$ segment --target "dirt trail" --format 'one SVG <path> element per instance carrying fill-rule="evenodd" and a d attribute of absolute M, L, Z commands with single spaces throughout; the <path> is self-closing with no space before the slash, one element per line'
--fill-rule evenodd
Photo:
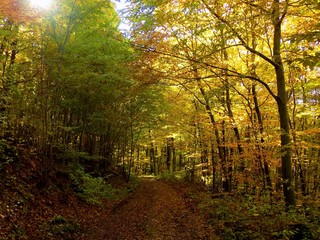
<path fill-rule="evenodd" d="M 177 240 L 182 239 L 187 240 L 208 239 L 219 239 L 218 237 L 214 237 L 212 228 L 207 225 L 203 217 L 196 209 L 192 209 L 183 196 L 183 194 L 172 186 L 166 183 L 152 179 L 142 179 L 140 185 L 130 197 L 121 203 L 109 213 L 98 232 L 95 232 L 96 239 L 132 240 L 135 239 L 140 240 L 144 239 L 151 240 Z"/>

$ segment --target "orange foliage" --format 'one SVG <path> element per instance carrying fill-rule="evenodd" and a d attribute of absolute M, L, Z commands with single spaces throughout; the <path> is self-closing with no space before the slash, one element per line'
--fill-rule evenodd
<path fill-rule="evenodd" d="M 0 16 L 5 18 L 9 18 L 12 21 L 18 22 L 22 22 L 36 20 L 38 17 L 36 11 L 29 6 L 28 5 L 26 1 L 16 0 L 0 0 Z"/>

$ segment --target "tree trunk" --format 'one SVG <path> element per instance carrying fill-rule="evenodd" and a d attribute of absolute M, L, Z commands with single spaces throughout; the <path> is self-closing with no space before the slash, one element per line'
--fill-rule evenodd
<path fill-rule="evenodd" d="M 198 77 L 197 69 L 194 69 L 194 73 L 197 80 L 197 83 L 201 94 L 205 102 L 204 101 L 205 108 L 209 118 L 214 131 L 215 136 L 217 144 L 218 149 L 218 153 L 220 161 L 222 165 L 223 177 L 226 178 L 228 173 L 227 174 L 226 163 L 226 157 L 224 151 L 224 147 L 222 146 L 219 132 L 214 116 L 212 112 L 209 100 L 204 89 L 201 85 L 199 75 Z M 226 186 L 228 185 L 224 184 L 225 187 L 228 189 L 224 188 L 225 191 L 229 191 L 228 187 Z"/>
<path fill-rule="evenodd" d="M 268 162 L 267 163 L 264 151 L 265 153 L 265 148 L 263 145 L 265 141 L 263 137 L 263 134 L 264 130 L 262 117 L 259 106 L 257 95 L 255 87 L 255 84 L 253 84 L 252 87 L 252 92 L 254 103 L 254 107 L 258 122 L 258 126 L 260 135 L 260 141 L 256 136 L 258 142 L 259 140 L 262 146 L 258 146 L 259 150 L 259 157 L 261 160 L 263 164 L 261 164 L 263 173 L 263 177 L 264 185 L 266 184 L 268 190 L 272 191 L 272 185 L 269 167 Z"/>
<path fill-rule="evenodd" d="M 211 143 L 211 156 L 212 172 L 212 190 L 215 191 L 216 191 L 216 167 L 215 152 L 214 150 L 215 148 L 213 143 Z"/>
<path fill-rule="evenodd" d="M 281 27 L 282 19 L 280 13 L 279 0 L 274 0 L 275 7 L 274 8 L 274 17 L 273 21 L 274 29 L 274 39 L 273 54 L 274 60 L 276 64 L 275 69 L 277 84 L 277 103 L 280 121 L 281 135 L 281 164 L 282 172 L 283 188 L 283 192 L 285 200 L 287 206 L 295 206 L 295 195 L 293 185 L 292 167 L 291 156 L 291 145 L 289 119 L 287 103 L 285 78 L 284 74 L 284 70 L 281 55 Z"/>
<path fill-rule="evenodd" d="M 171 142 L 172 154 L 172 171 L 175 172 L 176 170 L 176 151 L 174 142 L 174 138 L 171 138 Z"/>
<path fill-rule="evenodd" d="M 173 138 L 167 138 L 166 154 L 166 160 L 167 170 L 171 171 L 172 163 L 172 154 L 173 142 Z"/>

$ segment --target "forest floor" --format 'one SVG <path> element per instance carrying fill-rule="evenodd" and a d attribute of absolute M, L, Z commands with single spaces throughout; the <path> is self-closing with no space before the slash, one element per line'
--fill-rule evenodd
<path fill-rule="evenodd" d="M 290 210 L 286 209 L 282 199 L 274 193 L 272 197 L 260 194 L 221 193 L 213 194 L 198 183 L 165 178 L 161 180 L 151 177 L 143 177 L 127 183 L 115 172 L 109 173 L 108 182 L 118 194 L 114 199 L 104 199 L 98 204 L 89 203 L 73 185 L 69 175 L 62 168 L 54 174 L 46 187 L 38 187 L 39 171 L 36 166 L 37 160 L 27 160 L 15 165 L 7 165 L 2 169 L 0 181 L 0 240 L 18 239 L 25 240 L 152 240 L 177 240 L 181 239 L 190 240 L 230 239 L 251 240 L 273 239 L 277 240 L 300 239 L 320 239 L 320 205 L 318 199 L 304 198 L 300 197 L 299 204 L 296 209 Z M 99 193 L 100 187 L 89 185 L 89 190 L 94 190 L 95 194 Z"/>
<path fill-rule="evenodd" d="M 174 185 L 151 178 L 142 178 L 138 187 L 132 195 L 121 202 L 110 211 L 103 211 L 100 216 L 101 220 L 98 226 L 92 226 L 87 230 L 83 239 L 112 239 L 117 240 L 132 239 L 150 239 L 159 240 L 164 239 L 169 240 L 190 239 L 221 239 L 214 235 L 213 229 L 206 221 L 204 217 L 194 205 L 191 199 L 186 196 L 191 186 L 184 184 Z"/>
<path fill-rule="evenodd" d="M 48 187 L 41 189 L 36 185 L 36 168 L 32 165 L 32 161 L 27 162 L 16 167 L 10 166 L 5 169 L 6 178 L 2 180 L 0 200 L 0 240 L 14 239 L 51 240 L 59 239 L 68 240 L 80 239 L 85 240 L 96 240 L 155 239 L 175 240 L 184 239 L 221 239 L 215 235 L 212 225 L 198 207 L 200 201 L 196 200 L 204 194 L 208 194 L 202 187 L 194 183 L 186 182 L 172 182 L 150 178 L 140 178 L 135 188 L 125 182 L 117 173 L 110 181 L 114 188 L 127 192 L 118 198 L 107 200 L 103 200 L 101 204 L 95 205 L 88 203 L 79 197 L 70 186 L 70 181 L 66 175 L 59 174 L 54 177 Z"/>

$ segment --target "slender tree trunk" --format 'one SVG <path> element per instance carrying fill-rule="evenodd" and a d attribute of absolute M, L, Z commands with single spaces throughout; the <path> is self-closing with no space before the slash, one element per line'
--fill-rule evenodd
<path fill-rule="evenodd" d="M 151 131 L 149 128 L 149 132 L 150 148 L 149 156 L 150 158 L 150 171 L 151 175 L 153 172 L 155 176 L 156 175 L 156 171 L 155 154 L 154 145 L 153 140 L 151 135 Z"/>
<path fill-rule="evenodd" d="M 130 181 L 131 173 L 131 169 L 134 165 L 134 150 L 135 148 L 134 139 L 133 126 L 131 122 L 130 129 L 130 154 L 128 166 L 127 181 L 128 182 Z"/>
<path fill-rule="evenodd" d="M 181 172 L 182 168 L 182 163 L 183 159 L 181 149 L 179 152 L 179 169 Z"/>
<path fill-rule="evenodd" d="M 281 135 L 281 164 L 282 172 L 283 188 L 283 192 L 285 199 L 286 205 L 291 206 L 295 206 L 296 202 L 293 184 L 292 168 L 291 155 L 291 145 L 289 119 L 288 109 L 287 105 L 286 86 L 285 80 L 284 69 L 281 56 L 281 28 L 282 20 L 280 14 L 280 0 L 274 0 L 274 17 L 273 21 L 274 31 L 274 39 L 273 54 L 274 60 L 276 64 L 275 69 L 277 84 L 277 102 L 280 121 Z"/>
<path fill-rule="evenodd" d="M 211 143 L 211 156 L 212 172 L 212 190 L 215 191 L 216 191 L 216 165 L 215 152 L 214 150 L 215 148 L 213 143 Z"/>
<path fill-rule="evenodd" d="M 258 146 L 259 150 L 259 159 L 260 157 L 262 163 L 261 165 L 263 173 L 263 179 L 264 185 L 266 184 L 268 190 L 272 191 L 272 184 L 269 167 L 268 163 L 266 160 L 265 152 L 265 148 L 263 145 L 265 141 L 263 137 L 264 130 L 263 121 L 259 106 L 257 95 L 255 87 L 255 84 L 253 84 L 252 87 L 252 92 L 254 103 L 254 107 L 258 122 L 258 126 L 260 135 L 260 140 L 259 140 L 258 136 L 257 139 L 261 143 L 262 147 Z"/>
<path fill-rule="evenodd" d="M 224 177 L 222 182 L 223 186 L 223 189 L 226 191 L 231 192 L 231 182 L 230 169 L 229 171 L 230 165 L 231 163 L 226 160 L 229 160 L 228 155 L 229 150 L 226 146 L 225 148 L 226 140 L 225 122 L 223 119 L 222 124 L 222 140 L 223 148 L 222 146 L 223 152 L 223 154 L 225 158 L 225 161 L 222 161 L 222 168 L 224 173 Z M 232 171 L 231 172 L 232 174 Z"/>
<path fill-rule="evenodd" d="M 135 167 L 135 173 L 138 174 L 139 174 L 140 168 L 141 170 L 140 155 L 140 147 L 138 144 L 137 151 L 137 163 Z"/>
<path fill-rule="evenodd" d="M 172 136 L 171 140 L 172 156 L 172 171 L 175 172 L 176 170 L 176 151 L 175 146 L 174 139 Z"/>
<path fill-rule="evenodd" d="M 318 164 L 316 164 L 315 167 L 314 171 L 313 186 L 313 191 L 314 199 L 317 199 L 318 192 L 319 188 L 320 176 Z M 320 160 L 320 152 L 318 149 L 318 157 Z"/>
<path fill-rule="evenodd" d="M 166 160 L 167 170 L 171 171 L 172 165 L 172 148 L 173 138 L 167 138 L 166 154 Z"/>
<path fill-rule="evenodd" d="M 300 185 L 302 193 L 305 197 L 307 194 L 307 185 L 305 173 L 302 163 L 301 158 L 302 160 L 304 151 L 302 150 L 301 149 L 299 153 L 299 147 L 298 145 L 296 132 L 297 130 L 296 116 L 297 108 L 297 102 L 295 90 L 294 86 L 292 84 L 293 109 L 292 112 L 292 122 L 291 126 L 292 132 L 292 137 L 294 145 L 294 149 L 296 156 L 296 161 L 294 162 L 296 171 L 295 173 L 295 177 L 296 191 L 298 190 L 298 175 L 300 178 L 301 183 Z M 306 104 L 307 102 L 306 96 L 305 94 L 305 90 L 304 87 L 302 91 L 303 93 L 303 103 Z M 304 131 L 305 124 L 303 124 L 302 123 L 301 129 L 299 130 Z M 303 117 L 303 123 L 306 121 L 305 117 L 304 119 Z"/>
<path fill-rule="evenodd" d="M 228 115 L 232 123 L 234 134 L 236 138 L 238 151 L 241 159 L 240 164 L 240 171 L 243 172 L 245 168 L 245 165 L 241 155 L 243 154 L 243 148 L 241 144 L 241 139 L 238 127 L 234 118 L 234 115 L 231 106 L 230 87 L 230 85 L 228 77 L 226 77 L 224 85 L 225 85 L 226 101 L 226 107 Z M 224 55 L 222 57 L 224 61 L 228 61 L 228 56 L 227 51 L 224 50 L 222 55 Z M 224 40 L 223 39 L 223 43 L 224 47 L 226 45 Z M 222 75 L 227 75 L 227 70 L 224 71 L 226 72 Z"/>
<path fill-rule="evenodd" d="M 155 175 L 159 175 L 159 164 L 160 166 L 159 161 L 160 158 L 158 156 L 158 149 L 156 146 L 154 149 L 154 161 L 155 171 Z"/>
<path fill-rule="evenodd" d="M 199 76 L 198 75 L 197 69 L 194 69 L 194 73 L 197 80 L 197 83 L 201 94 L 204 100 L 204 103 L 206 111 L 210 120 L 211 124 L 212 125 L 216 140 L 218 149 L 218 153 L 220 161 L 222 165 L 223 177 L 226 178 L 227 178 L 227 171 L 226 166 L 227 162 L 226 161 L 226 157 L 224 151 L 224 147 L 222 146 L 219 132 L 216 121 L 215 120 L 214 115 L 213 115 L 209 100 L 204 89 L 201 85 Z M 230 190 L 228 188 L 223 190 L 228 191 Z M 227 186 L 228 185 L 224 184 L 225 187 L 227 187 Z M 227 180 L 225 179 L 224 179 L 223 182 Z"/>

